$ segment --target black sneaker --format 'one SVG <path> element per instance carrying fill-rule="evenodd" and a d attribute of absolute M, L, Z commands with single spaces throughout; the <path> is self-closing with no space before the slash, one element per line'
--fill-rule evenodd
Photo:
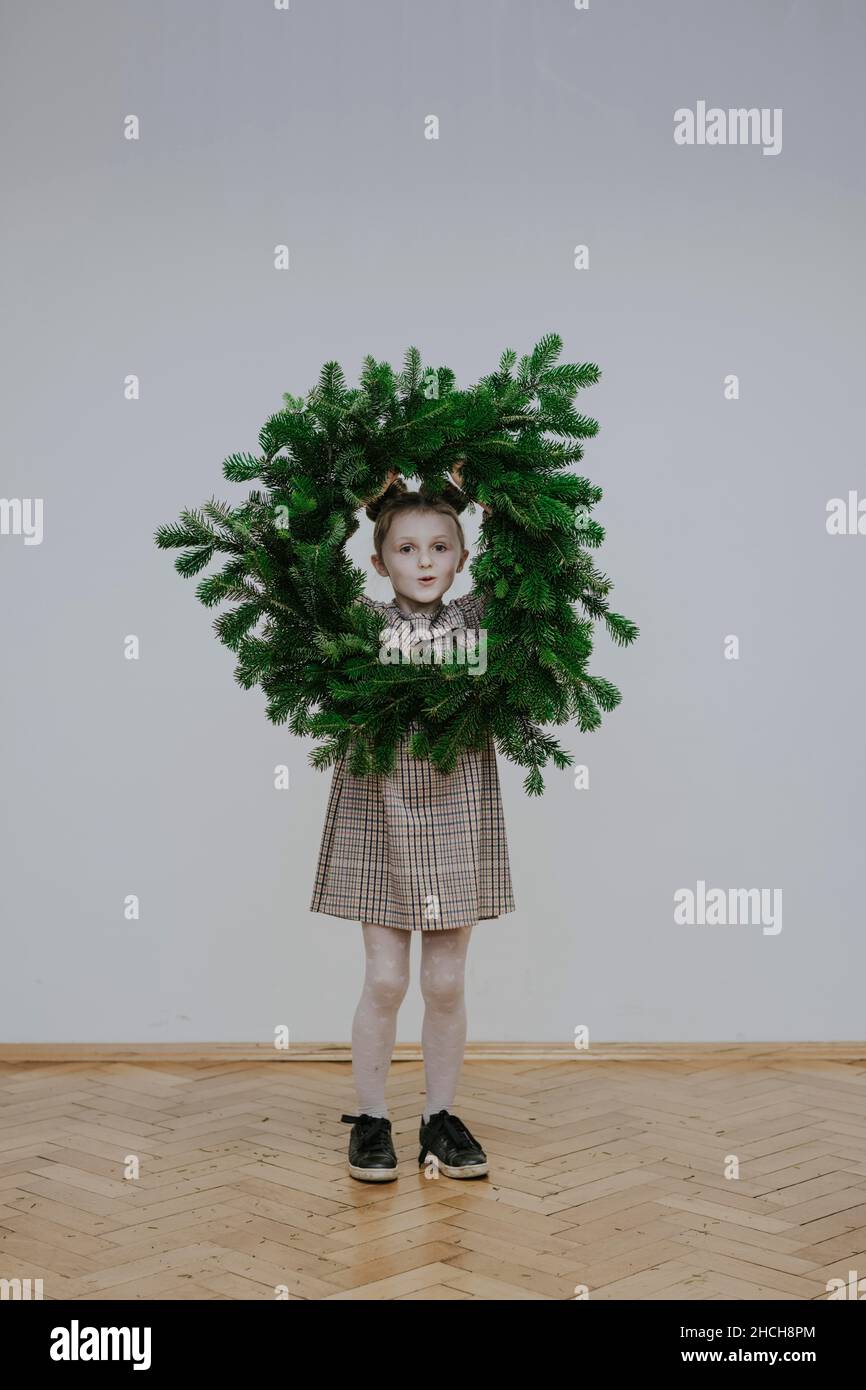
<path fill-rule="evenodd" d="M 418 1162 L 422 1166 L 428 1153 L 433 1154 L 437 1160 L 437 1166 L 445 1175 L 453 1178 L 464 1179 L 485 1175 L 488 1171 L 487 1156 L 464 1123 L 445 1108 L 430 1115 L 430 1120 L 425 1124 L 422 1119 L 419 1134 L 421 1149 Z"/>
<path fill-rule="evenodd" d="M 364 1181 L 391 1181 L 398 1176 L 397 1159 L 391 1135 L 391 1122 L 387 1118 L 371 1116 L 363 1112 L 359 1115 L 343 1114 L 340 1121 L 353 1123 L 349 1144 L 348 1161 L 349 1171 L 352 1176 Z"/>

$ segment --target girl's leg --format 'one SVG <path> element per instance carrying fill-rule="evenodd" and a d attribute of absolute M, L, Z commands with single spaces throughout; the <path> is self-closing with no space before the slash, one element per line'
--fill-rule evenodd
<path fill-rule="evenodd" d="M 472 925 L 459 928 L 422 931 L 421 991 L 425 1002 L 422 1037 L 426 1090 L 426 1107 L 422 1115 L 425 1122 L 437 1111 L 452 1108 L 464 1052 L 467 1027 L 464 990 L 466 957 Z"/>
<path fill-rule="evenodd" d="M 388 1119 L 388 1110 L 385 1099 L 385 1085 L 396 1038 L 398 1010 L 409 986 L 411 931 L 372 924 L 361 924 L 366 960 L 364 987 L 352 1024 L 352 1067 L 359 1112 Z"/>

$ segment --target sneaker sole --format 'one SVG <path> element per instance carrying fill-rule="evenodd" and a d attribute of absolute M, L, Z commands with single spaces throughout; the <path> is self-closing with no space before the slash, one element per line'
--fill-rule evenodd
<path fill-rule="evenodd" d="M 348 1167 L 350 1175 L 359 1180 L 373 1182 L 391 1181 L 397 1178 L 398 1174 L 397 1168 L 362 1168 L 349 1163 Z"/>
<path fill-rule="evenodd" d="M 452 1166 L 438 1160 L 437 1165 L 440 1172 L 449 1177 L 459 1179 L 468 1179 L 487 1175 L 489 1170 L 488 1161 L 478 1164 L 459 1166 Z M 419 1159 L 419 1167 L 423 1166 L 427 1159 Z"/>

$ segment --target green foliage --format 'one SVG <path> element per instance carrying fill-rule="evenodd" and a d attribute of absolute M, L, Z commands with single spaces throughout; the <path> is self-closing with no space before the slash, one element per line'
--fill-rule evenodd
<path fill-rule="evenodd" d="M 262 686 L 268 719 L 299 735 L 323 740 L 310 755 L 311 765 L 325 769 L 344 755 L 356 776 L 392 770 L 398 741 L 408 735 L 410 752 L 450 773 L 462 751 L 492 733 L 500 752 L 529 771 L 523 785 L 530 796 L 544 791 L 541 769 L 549 760 L 562 770 L 574 760 L 541 726 L 575 722 L 587 733 L 622 699 L 615 685 L 587 673 L 594 621 L 603 620 L 614 643 L 627 646 L 639 633 L 632 621 L 607 609 L 611 581 L 594 567 L 590 553 L 604 541 L 604 529 L 589 515 L 603 493 L 586 478 L 564 471 L 583 457 L 582 440 L 596 435 L 598 423 L 572 409 L 573 397 L 601 377 L 595 364 L 556 364 L 563 345 L 557 334 L 547 334 L 521 362 L 510 348 L 501 355 L 497 371 L 462 391 L 449 368 L 424 369 L 417 348 L 407 350 L 402 372 L 366 356 L 358 388 L 349 389 L 338 362 L 327 362 L 306 398 L 284 393 L 284 407 L 266 421 L 259 434 L 260 455 L 234 453 L 222 463 L 226 480 L 262 484 L 235 508 L 213 499 L 155 531 L 157 547 L 181 550 L 174 563 L 181 576 L 192 577 L 221 555 L 223 567 L 198 583 L 197 596 L 208 608 L 227 600 L 237 605 L 213 622 L 218 638 L 238 656 L 234 676 L 244 689 Z M 433 490 L 445 485 L 447 472 L 461 458 L 467 494 L 492 509 L 470 570 L 475 585 L 486 597 L 487 671 L 473 676 L 464 665 L 383 663 L 379 659 L 380 616 L 359 604 L 365 578 L 344 552 L 365 499 L 379 491 L 391 468 Z"/>

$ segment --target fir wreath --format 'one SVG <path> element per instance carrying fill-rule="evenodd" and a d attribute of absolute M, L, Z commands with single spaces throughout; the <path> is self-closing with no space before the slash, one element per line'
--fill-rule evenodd
<path fill-rule="evenodd" d="M 397 742 L 409 733 L 409 751 L 449 773 L 463 748 L 479 747 L 488 728 L 504 756 L 529 770 L 523 786 L 529 795 L 544 792 L 541 769 L 550 759 L 561 769 L 575 761 L 542 727 L 575 721 L 583 732 L 593 731 L 622 698 L 614 684 L 587 672 L 594 621 L 602 618 L 614 643 L 629 645 L 640 631 L 630 620 L 607 609 L 611 581 L 594 567 L 589 552 L 601 544 L 605 530 L 589 515 L 603 493 L 585 478 L 563 471 L 584 456 L 580 441 L 597 433 L 598 424 L 571 407 L 575 393 L 600 379 L 595 364 L 557 364 L 562 339 L 549 333 L 514 368 L 516 352 L 504 351 L 496 371 L 465 391 L 457 388 L 450 368 L 423 369 L 417 348 L 408 349 L 401 374 L 367 356 L 358 389 L 348 389 L 338 362 L 327 362 L 306 398 L 284 394 L 285 407 L 267 420 L 259 435 L 261 455 L 233 454 L 222 463 L 226 480 L 263 483 L 237 508 L 213 499 L 154 533 L 159 548 L 184 548 L 174 565 L 185 578 L 201 572 L 217 553 L 229 557 L 221 569 L 200 582 L 196 592 L 204 606 L 237 603 L 213 622 L 218 639 L 238 655 L 235 678 L 245 690 L 261 684 L 270 721 L 324 741 L 309 755 L 312 765 L 322 769 L 346 754 L 349 770 L 358 776 L 392 771 Z M 358 527 L 357 511 L 396 473 L 419 479 L 422 494 L 444 494 L 460 511 L 470 496 L 486 508 L 479 551 L 469 566 L 474 586 L 486 594 L 487 668 L 481 675 L 460 663 L 389 664 L 379 659 L 381 616 L 357 602 L 366 580 L 345 554 L 345 543 Z M 443 475 L 463 466 L 464 498 Z"/>

